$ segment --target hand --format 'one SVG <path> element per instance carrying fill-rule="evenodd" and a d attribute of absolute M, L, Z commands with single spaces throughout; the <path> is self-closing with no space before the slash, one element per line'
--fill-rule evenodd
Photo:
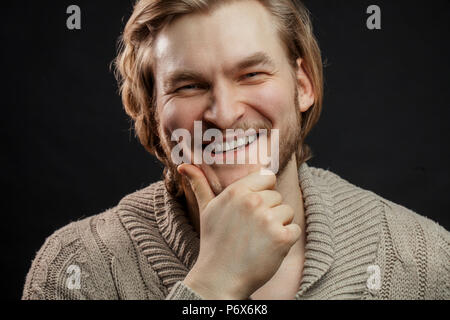
<path fill-rule="evenodd" d="M 196 197 L 199 209 L 200 229 L 200 252 L 196 262 L 184 281 L 185 284 L 191 288 L 205 299 L 246 299 L 269 280 L 276 272 L 293 244 L 300 238 L 301 230 L 297 224 L 291 224 L 294 217 L 294 211 L 290 206 L 282 204 L 282 196 L 274 189 L 276 182 L 276 174 L 263 175 L 259 172 L 252 173 L 228 186 L 217 198 L 200 168 L 188 164 L 178 166 L 178 172 L 187 178 Z"/>

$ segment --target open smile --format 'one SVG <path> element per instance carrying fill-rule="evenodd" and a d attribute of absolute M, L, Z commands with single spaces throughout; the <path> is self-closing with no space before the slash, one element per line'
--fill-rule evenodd
<path fill-rule="evenodd" d="M 226 153 L 231 151 L 237 151 L 246 148 L 257 140 L 259 136 L 259 132 L 255 134 L 230 140 L 221 142 L 214 142 L 201 145 L 203 150 L 209 145 L 211 145 L 212 153 L 214 155 L 218 155 Z"/>

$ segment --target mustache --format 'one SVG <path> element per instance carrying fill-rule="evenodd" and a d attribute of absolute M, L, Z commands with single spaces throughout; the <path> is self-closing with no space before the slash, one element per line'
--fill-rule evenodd
<path fill-rule="evenodd" d="M 210 126 L 208 125 L 202 126 L 202 135 L 203 135 L 205 131 L 211 129 L 215 129 L 221 132 L 223 136 L 225 136 L 227 131 L 227 130 L 231 130 L 236 131 L 241 130 L 245 132 L 249 130 L 254 130 L 257 132 L 262 129 L 266 129 L 269 133 L 273 127 L 272 123 L 268 120 L 264 121 L 252 121 L 246 120 L 231 127 L 226 129 L 221 129 L 215 126 Z"/>

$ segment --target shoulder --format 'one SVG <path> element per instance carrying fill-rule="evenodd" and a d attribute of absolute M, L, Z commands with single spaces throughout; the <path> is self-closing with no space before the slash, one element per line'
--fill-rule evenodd
<path fill-rule="evenodd" d="M 27 275 L 22 299 L 72 299 L 107 298 L 100 295 L 105 291 L 98 290 L 105 281 L 104 277 L 98 278 L 96 270 L 93 266 L 101 260 L 101 256 L 93 254 L 88 250 L 95 247 L 95 242 L 87 241 L 83 234 L 90 233 L 93 223 L 102 215 L 108 215 L 115 209 L 111 209 L 100 215 L 90 217 L 79 221 L 73 222 L 59 229 L 47 238 L 32 262 L 31 267 Z"/>
<path fill-rule="evenodd" d="M 405 249 L 412 246 L 418 246 L 418 243 L 415 243 L 411 240 L 420 241 L 426 246 L 437 244 L 438 238 L 441 237 L 448 237 L 448 232 L 436 222 L 401 205 L 385 199 L 381 198 L 381 202 L 383 203 L 386 223 L 389 230 L 388 230 L 394 241 L 400 245 L 406 245 Z"/>
<path fill-rule="evenodd" d="M 124 219 L 130 219 L 130 215 L 123 211 L 123 204 L 127 203 L 128 199 L 141 196 L 144 192 L 141 190 L 124 197 L 118 205 L 99 214 L 71 223 L 56 231 L 46 239 L 33 260 L 25 281 L 22 299 L 140 299 L 163 298 L 166 293 L 157 276 L 135 245 L 132 240 L 128 229 L 124 227 Z"/>
<path fill-rule="evenodd" d="M 405 207 L 384 198 L 369 190 L 363 189 L 351 183 L 332 172 L 319 168 L 311 168 L 311 174 L 316 183 L 323 186 L 323 190 L 329 190 L 333 201 L 335 220 L 352 219 L 352 223 L 362 227 L 371 225 L 376 227 L 373 231 L 377 230 L 377 243 L 375 257 L 368 269 L 368 278 L 374 270 L 379 270 L 380 281 L 378 286 L 374 286 L 375 290 L 368 289 L 369 294 L 372 298 L 391 299 L 450 299 L 450 233 L 436 222 Z M 367 286 L 371 287 L 368 281 Z"/>
<path fill-rule="evenodd" d="M 448 241 L 449 232 L 436 222 L 401 205 L 384 198 L 369 190 L 366 190 L 355 185 L 342 178 L 336 174 L 320 168 L 311 168 L 312 176 L 320 183 L 328 188 L 334 200 L 334 205 L 344 201 L 349 205 L 358 206 L 369 203 L 378 209 L 380 218 L 380 223 L 385 225 L 389 234 L 399 246 L 406 246 L 404 250 L 411 250 L 412 243 L 411 239 L 427 241 L 423 245 L 444 244 Z"/>
<path fill-rule="evenodd" d="M 343 223 L 345 224 L 341 227 L 350 228 L 355 228 L 360 231 L 368 231 L 369 227 L 371 232 L 380 231 L 382 217 L 384 213 L 384 207 L 383 198 L 371 191 L 360 187 L 352 183 L 333 172 L 324 169 L 311 167 L 311 176 L 314 181 L 314 184 L 320 187 L 322 197 L 328 197 L 328 203 L 330 204 L 334 222 L 334 228 Z"/>
<path fill-rule="evenodd" d="M 392 288 L 386 288 L 392 293 L 393 288 L 407 285 L 410 289 L 410 298 L 419 299 L 450 299 L 450 233 L 436 222 L 405 207 L 382 198 L 384 206 L 383 235 L 385 246 L 392 249 L 385 252 L 385 263 L 392 275 Z"/>

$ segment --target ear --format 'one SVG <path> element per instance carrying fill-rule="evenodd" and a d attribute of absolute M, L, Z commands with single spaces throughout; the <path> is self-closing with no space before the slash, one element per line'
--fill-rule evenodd
<path fill-rule="evenodd" d="M 302 58 L 298 58 L 297 61 L 296 82 L 298 90 L 298 95 L 300 110 L 301 112 L 305 112 L 314 104 L 315 100 L 315 96 L 313 87 L 311 82 L 306 72 L 305 73 L 305 68 L 304 63 Z"/>

